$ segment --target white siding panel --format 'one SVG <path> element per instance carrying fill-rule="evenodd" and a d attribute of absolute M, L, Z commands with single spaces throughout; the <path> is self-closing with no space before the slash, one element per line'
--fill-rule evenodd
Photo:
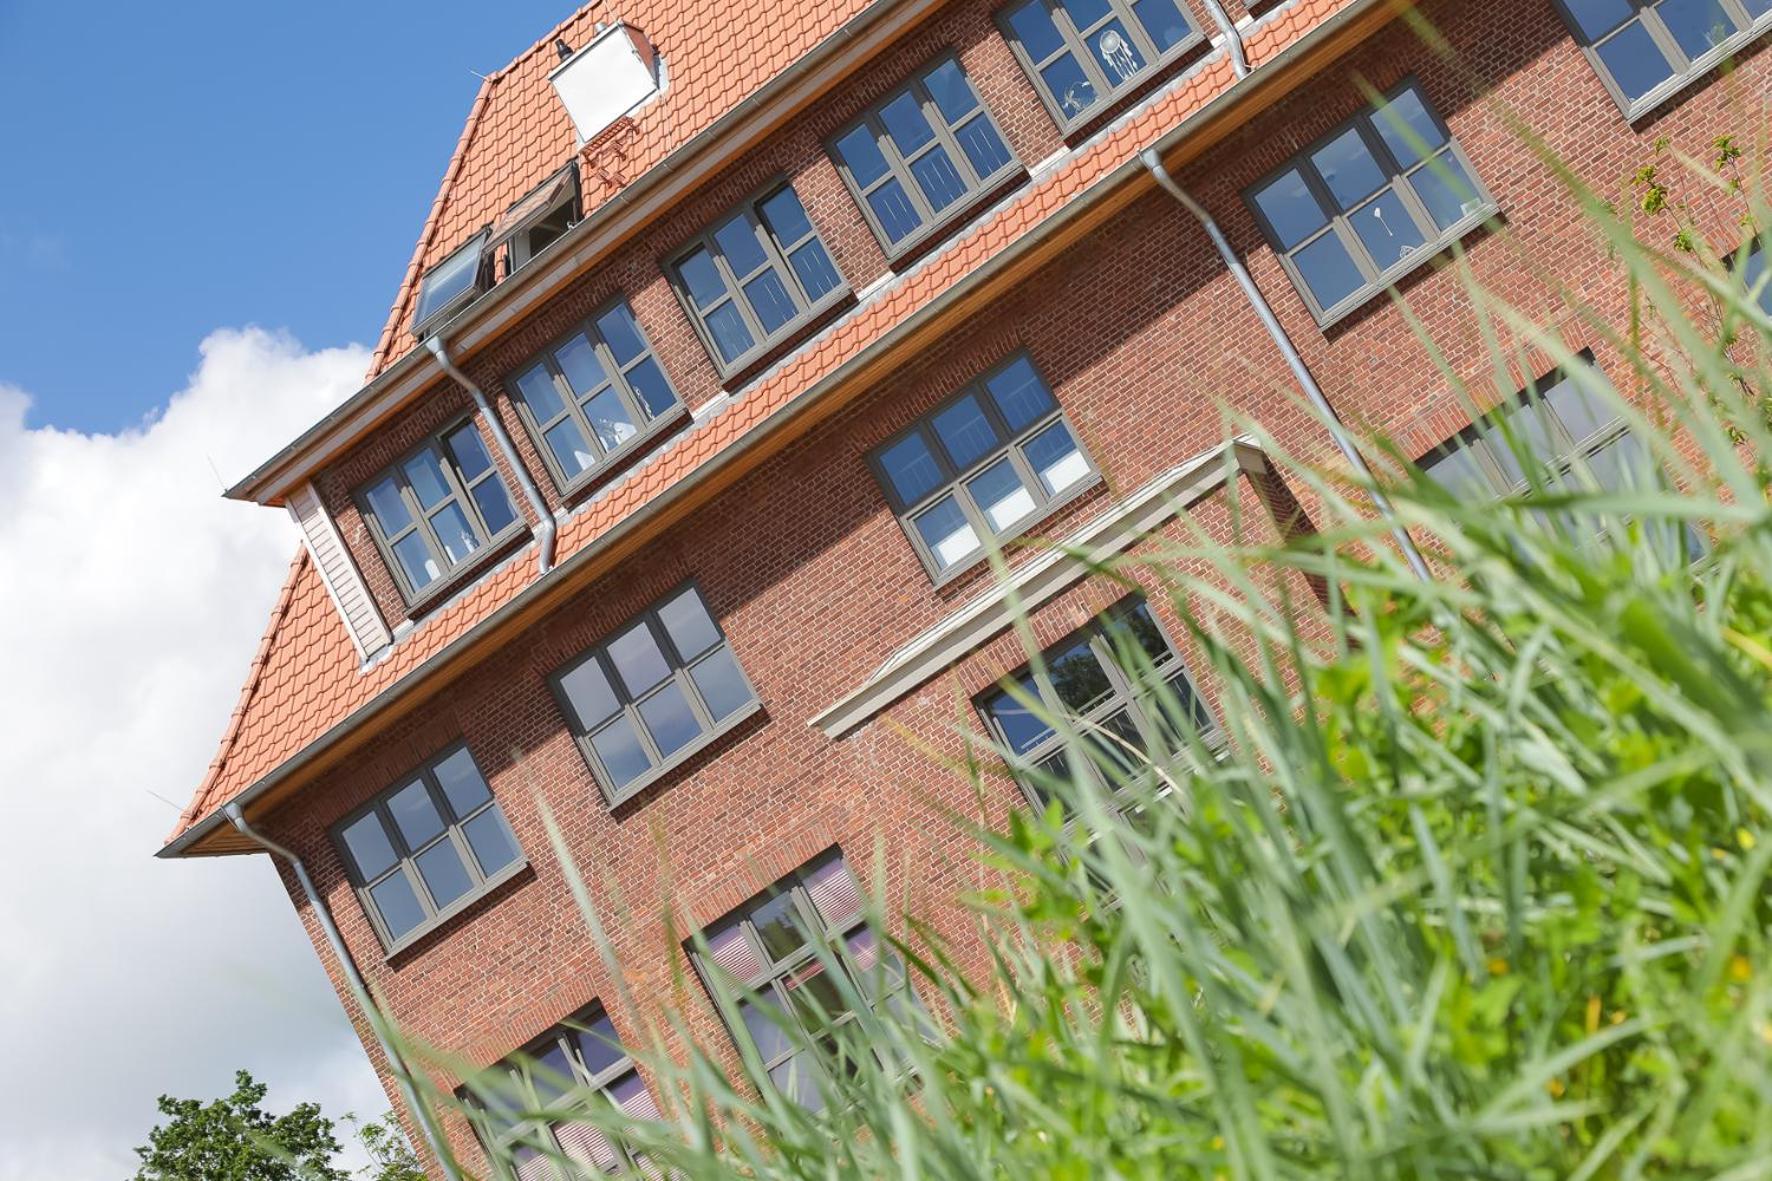
<path fill-rule="evenodd" d="M 288 499 L 288 509 L 300 528 L 310 555 L 361 656 L 366 659 L 391 644 L 391 635 L 317 492 L 310 482 L 292 492 Z"/>

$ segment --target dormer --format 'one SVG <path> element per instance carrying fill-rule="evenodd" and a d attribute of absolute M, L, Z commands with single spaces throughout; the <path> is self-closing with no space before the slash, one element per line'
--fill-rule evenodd
<path fill-rule="evenodd" d="M 658 94 L 663 86 L 663 62 L 643 32 L 622 22 L 599 27 L 592 39 L 576 51 L 559 39 L 554 43 L 562 61 L 548 76 L 556 94 L 571 117 L 581 146 Z"/>

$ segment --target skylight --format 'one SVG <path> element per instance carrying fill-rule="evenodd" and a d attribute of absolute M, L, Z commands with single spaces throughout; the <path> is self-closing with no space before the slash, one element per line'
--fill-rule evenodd
<path fill-rule="evenodd" d="M 415 334 L 421 335 L 437 321 L 460 308 L 482 289 L 482 262 L 488 232 L 483 231 L 425 274 L 421 282 L 415 318 Z"/>

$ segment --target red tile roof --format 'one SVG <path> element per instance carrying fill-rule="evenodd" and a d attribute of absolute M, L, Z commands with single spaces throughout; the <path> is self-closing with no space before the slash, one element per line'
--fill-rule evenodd
<path fill-rule="evenodd" d="M 1232 85 L 1230 64 L 1217 57 L 1049 172 L 751 386 L 703 425 L 668 442 L 629 478 L 561 524 L 557 560 L 563 562 L 594 544 L 673 485 L 741 445 L 749 432 L 1024 235 Z M 387 691 L 537 580 L 532 556 L 523 550 L 452 602 L 427 616 L 383 658 L 365 671 L 312 563 L 298 554 L 214 763 L 170 839 L 175 839 Z M 513 112 L 535 109 L 511 94 L 488 100 L 507 84 L 495 78 L 483 89 L 476 116 L 501 105 L 499 137 L 469 131 L 456 163 L 451 176 L 488 178 L 501 150 L 514 160 L 509 180 L 475 179 L 479 191 L 500 194 L 482 199 L 474 214 L 451 213 L 444 197 L 433 216 L 465 235 L 487 209 L 493 217 L 555 166 L 552 156 L 531 153 L 528 139 L 552 136 L 552 116 L 530 130 Z M 1360 0 L 1301 0 L 1255 30 L 1247 45 L 1252 66 L 1270 61 L 1316 26 Z M 751 83 L 726 80 L 716 99 L 681 97 L 676 126 L 686 136 Z M 763 4 L 722 0 L 742 21 L 724 36 L 755 41 Z M 529 92 L 547 86 L 534 50 L 499 77 L 530 79 Z M 789 19 L 789 27 L 809 38 L 838 19 L 823 11 Z M 676 29 L 708 27 L 694 6 L 686 6 Z M 590 29 L 588 9 L 562 26 L 568 37 Z M 764 48 L 775 70 L 791 59 L 774 43 Z M 830 10 L 848 14 L 861 4 L 847 0 Z M 436 236 L 439 255 L 451 244 L 447 233 Z M 671 87 L 687 92 L 690 80 L 676 76 Z M 709 57 L 730 63 L 734 54 L 721 51 Z M 782 2 L 771 5 L 780 28 Z"/>

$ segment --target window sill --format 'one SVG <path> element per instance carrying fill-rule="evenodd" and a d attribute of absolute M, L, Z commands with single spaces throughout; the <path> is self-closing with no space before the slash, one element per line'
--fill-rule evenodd
<path fill-rule="evenodd" d="M 830 314 L 843 305 L 853 301 L 853 291 L 845 279 L 804 314 L 785 326 L 773 337 L 754 345 L 751 351 L 730 363 L 724 362 L 710 339 L 705 341 L 723 387 L 730 389 L 748 380 L 766 365 L 799 345 L 812 331 L 821 326 Z"/>
<path fill-rule="evenodd" d="M 408 617 L 414 620 L 439 606 L 467 584 L 473 581 L 495 564 L 515 551 L 519 542 L 530 537 L 531 527 L 524 518 L 520 518 L 502 533 L 481 546 L 479 551 L 453 570 L 435 580 L 420 593 L 407 599 L 406 605 Z"/>
<path fill-rule="evenodd" d="M 679 400 L 675 407 L 656 418 L 637 434 L 606 455 L 600 463 L 580 473 L 570 481 L 560 482 L 556 473 L 556 479 L 562 501 L 573 502 L 593 488 L 601 484 L 657 441 L 690 420 L 692 414 L 686 404 Z"/>
<path fill-rule="evenodd" d="M 604 788 L 604 795 L 608 808 L 612 811 L 630 801 L 684 765 L 750 720 L 763 712 L 763 701 L 757 697 L 705 733 L 657 765 L 614 792 Z"/>
<path fill-rule="evenodd" d="M 1105 483 L 1100 471 L 1092 471 L 1090 476 L 1047 505 L 1043 511 L 1016 525 L 1011 532 L 996 539 L 996 548 L 1001 551 L 1078 499 Z M 933 589 L 939 591 L 944 590 L 988 561 L 990 549 L 982 546 L 975 554 L 940 572 L 930 572 Z"/>
<path fill-rule="evenodd" d="M 473 906 L 487 899 L 508 883 L 530 868 L 526 857 L 520 855 L 517 860 L 489 878 L 477 889 L 458 899 L 439 912 L 437 916 L 402 936 L 399 940 L 384 945 L 384 960 L 391 962 L 446 926 Z"/>
<path fill-rule="evenodd" d="M 1407 277 L 1427 266 L 1458 242 L 1501 214 L 1500 205 L 1492 201 L 1485 201 L 1479 208 L 1466 215 L 1453 226 L 1381 275 L 1373 287 L 1358 294 L 1329 312 L 1313 315 L 1319 327 L 1325 334 L 1363 310 Z"/>
<path fill-rule="evenodd" d="M 1737 33 L 1709 52 L 1694 61 L 1685 72 L 1672 78 L 1633 103 L 1623 102 L 1602 77 L 1602 81 L 1628 122 L 1634 124 L 1654 114 L 1686 91 L 1708 80 L 1711 73 L 1739 51 L 1772 30 L 1772 14 L 1762 17 L 1747 30 Z"/>

